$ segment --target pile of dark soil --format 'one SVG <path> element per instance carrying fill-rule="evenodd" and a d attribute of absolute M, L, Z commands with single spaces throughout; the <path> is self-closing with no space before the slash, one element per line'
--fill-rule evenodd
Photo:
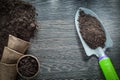
<path fill-rule="evenodd" d="M 35 8 L 30 4 L 26 2 L 18 0 L 0 0 L 0 57 L 1 59 L 1 54 L 2 56 L 4 46 L 7 46 L 8 36 L 9 34 L 13 34 L 12 35 L 27 41 L 30 41 L 30 38 L 34 35 L 34 31 L 35 31 L 37 25 L 36 22 L 35 17 L 36 13 L 35 12 Z"/>
<path fill-rule="evenodd" d="M 27 77 L 31 77 L 35 75 L 38 71 L 38 67 L 39 67 L 37 62 L 35 58 L 34 60 L 34 58 L 30 56 L 27 56 L 23 58 L 19 61 L 18 66 L 18 70 L 23 76 Z"/>
<path fill-rule="evenodd" d="M 104 47 L 104 44 L 106 40 L 105 34 L 103 30 L 99 21 L 94 17 L 88 14 L 85 14 L 84 11 L 80 11 L 80 16 L 78 21 L 79 21 L 80 28 L 80 32 L 81 32 L 83 38 L 88 45 L 89 47 L 94 49 L 100 46 L 103 47 Z"/>

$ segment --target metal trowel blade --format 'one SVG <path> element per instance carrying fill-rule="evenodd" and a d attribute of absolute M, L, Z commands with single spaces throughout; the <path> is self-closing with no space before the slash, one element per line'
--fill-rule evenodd
<path fill-rule="evenodd" d="M 113 42 L 110 36 L 106 30 L 103 24 L 97 15 L 91 10 L 86 8 L 80 7 L 77 11 L 75 17 L 75 26 L 79 37 L 82 44 L 87 55 L 87 56 L 96 55 L 98 57 L 99 57 L 98 52 L 99 50 L 97 49 L 102 47 L 99 47 L 95 49 L 90 48 L 86 43 L 82 37 L 81 32 L 80 34 L 80 30 L 79 26 L 80 28 L 78 20 L 80 15 L 79 14 L 79 13 L 81 10 L 85 12 L 86 14 L 90 14 L 92 16 L 96 17 L 99 21 L 101 25 L 101 26 L 103 29 L 105 33 L 106 39 L 105 46 L 102 48 L 104 52 L 107 48 L 109 48 L 113 46 Z"/>

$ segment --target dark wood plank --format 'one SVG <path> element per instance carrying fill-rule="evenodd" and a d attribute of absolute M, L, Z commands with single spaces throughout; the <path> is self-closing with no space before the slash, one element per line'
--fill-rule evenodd
<path fill-rule="evenodd" d="M 110 34 L 114 44 L 114 46 L 109 50 L 106 53 L 111 59 L 116 70 L 119 76 L 120 76 L 120 26 L 119 28 L 120 22 L 120 0 L 24 0 L 33 4 L 36 8 L 36 10 L 38 14 L 37 18 L 39 26 L 35 36 L 31 41 L 31 45 L 29 49 L 29 52 L 34 55 L 37 56 L 41 63 L 40 69 L 40 73 L 37 78 L 36 80 L 47 80 L 45 79 L 54 80 L 72 80 L 76 79 L 80 80 L 101 80 L 99 79 L 104 80 L 104 77 L 100 68 L 98 64 L 98 62 L 97 58 L 93 56 L 91 57 L 87 57 L 76 33 L 75 27 L 74 24 L 74 17 L 77 10 L 80 6 L 85 7 L 86 7 L 92 10 L 98 15 L 105 26 L 105 27 Z"/>

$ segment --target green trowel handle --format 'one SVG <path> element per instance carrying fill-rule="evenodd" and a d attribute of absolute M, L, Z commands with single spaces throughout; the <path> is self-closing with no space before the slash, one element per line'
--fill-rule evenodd
<path fill-rule="evenodd" d="M 103 72 L 106 79 L 107 80 L 119 80 L 119 78 L 114 68 L 110 59 L 111 58 L 106 57 L 108 56 L 102 56 L 104 57 L 99 58 L 99 64 Z"/>

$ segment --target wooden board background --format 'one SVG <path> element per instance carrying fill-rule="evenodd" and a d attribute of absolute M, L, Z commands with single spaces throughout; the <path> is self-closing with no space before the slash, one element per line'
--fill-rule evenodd
<path fill-rule="evenodd" d="M 110 57 L 117 72 L 120 77 L 120 0 L 24 0 L 29 2 L 32 4 L 36 7 L 36 11 L 38 14 L 37 18 L 39 26 L 36 33 L 35 37 L 31 40 L 31 45 L 29 49 L 29 52 L 34 55 L 37 56 L 41 64 L 40 68 L 40 72 L 36 79 L 34 80 L 47 80 L 45 79 L 52 80 L 104 80 L 104 77 L 100 68 L 98 62 L 97 58 L 95 56 L 89 57 L 86 56 L 83 48 L 76 32 L 74 22 L 74 17 L 76 12 L 79 7 L 84 7 L 88 8 L 92 10 L 99 16 L 108 32 L 109 32 L 114 44 L 114 46 L 105 53 Z M 18 80 L 24 80 L 19 78 L 18 78 Z"/>

